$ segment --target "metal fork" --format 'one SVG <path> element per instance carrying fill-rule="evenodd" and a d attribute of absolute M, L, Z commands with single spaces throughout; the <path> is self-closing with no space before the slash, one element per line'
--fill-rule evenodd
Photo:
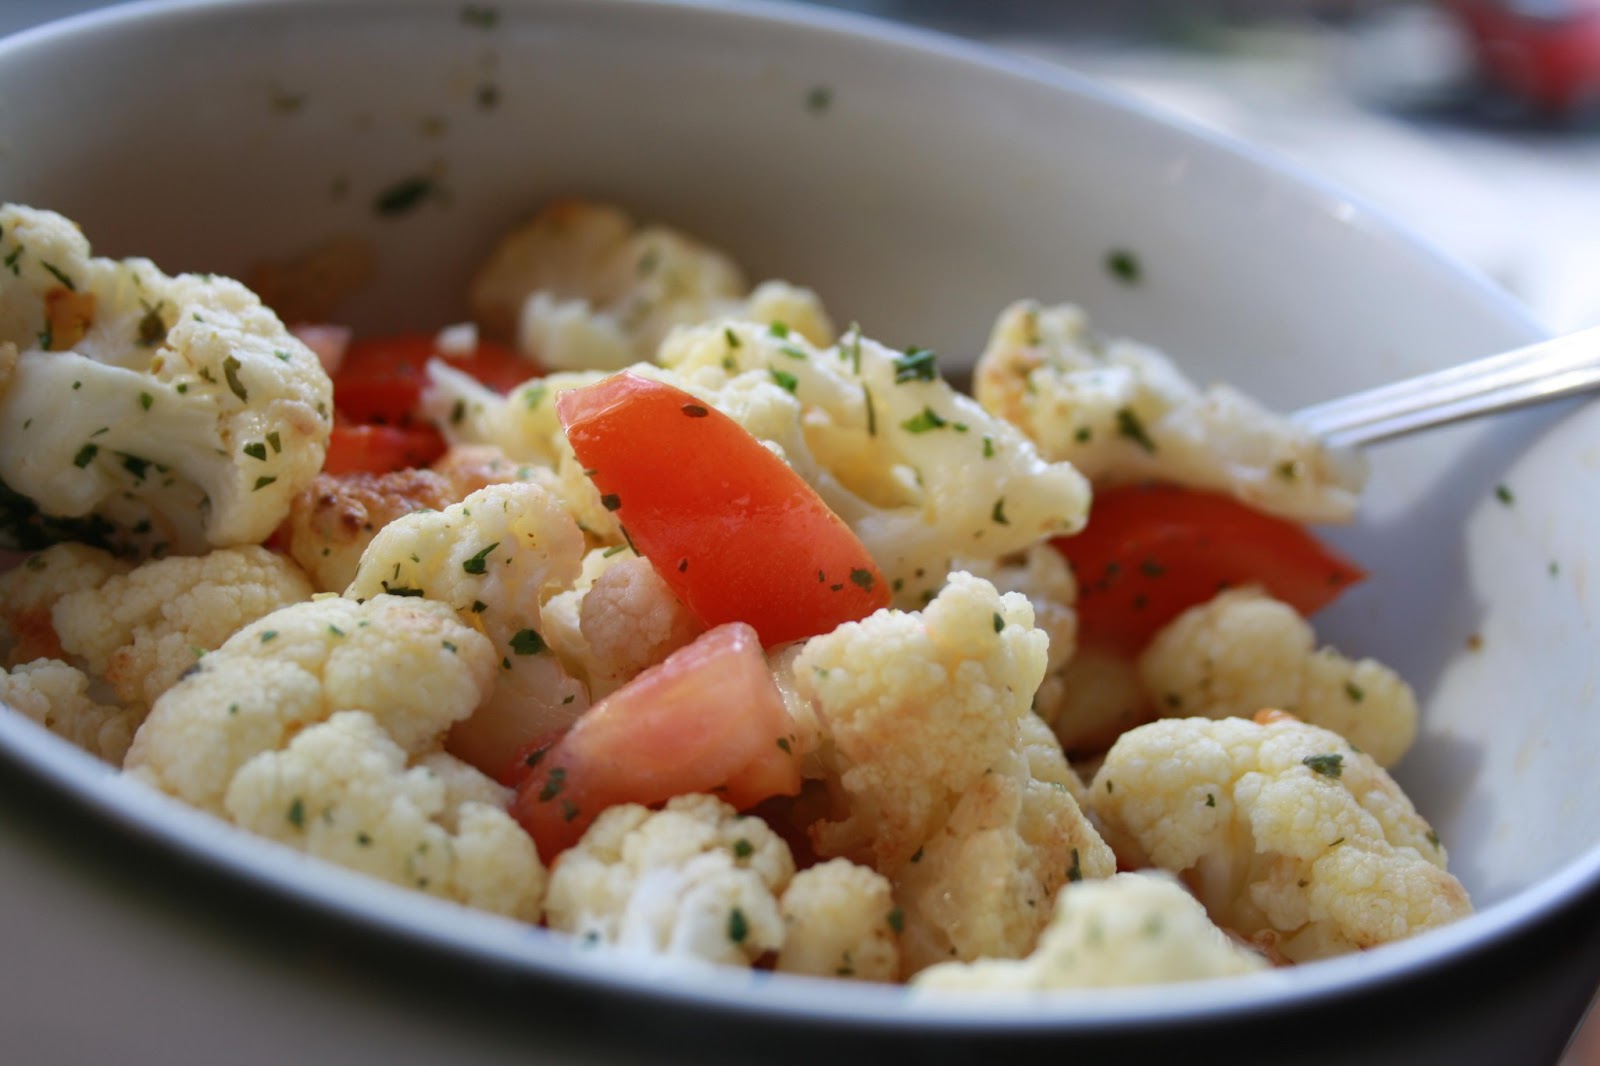
<path fill-rule="evenodd" d="M 1290 419 L 1333 447 L 1356 447 L 1489 413 L 1538 403 L 1600 387 L 1600 327 L 1596 327 L 1303 408 L 1291 414 Z"/>

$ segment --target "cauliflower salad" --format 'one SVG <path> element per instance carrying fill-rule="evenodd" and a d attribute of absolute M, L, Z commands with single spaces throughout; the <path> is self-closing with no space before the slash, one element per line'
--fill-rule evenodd
<path fill-rule="evenodd" d="M 567 199 L 504 236 L 469 283 L 470 319 L 425 336 L 354 336 L 336 323 L 288 321 L 239 282 L 96 256 L 70 219 L 20 204 L 0 207 L 0 540 L 17 562 L 0 576 L 0 702 L 139 781 L 248 832 L 396 885 L 570 935 L 575 948 L 910 986 L 927 995 L 1157 984 L 1241 974 L 1369 949 L 1457 920 L 1471 910 L 1440 840 L 1388 774 L 1417 736 L 1417 700 L 1394 670 L 1319 644 L 1308 617 L 1365 575 L 1306 528 L 1353 518 L 1362 473 L 1235 388 L 1196 386 L 1161 352 L 1097 334 L 1080 308 L 1021 301 L 1000 312 L 966 395 L 947 383 L 931 350 L 892 348 L 834 323 L 815 293 L 778 280 L 751 285 L 727 254 L 609 205 Z"/>

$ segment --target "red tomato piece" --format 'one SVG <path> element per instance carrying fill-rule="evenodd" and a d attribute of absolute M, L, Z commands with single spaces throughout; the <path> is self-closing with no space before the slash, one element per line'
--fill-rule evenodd
<path fill-rule="evenodd" d="M 409 467 L 426 467 L 442 456 L 446 449 L 444 438 L 430 426 L 419 425 L 399 426 L 336 422 L 332 429 L 323 471 L 331 474 L 366 473 L 384 473 Z"/>
<path fill-rule="evenodd" d="M 774 795 L 794 795 L 800 790 L 799 753 L 794 750 L 794 727 L 768 667 L 757 633 L 745 623 L 730 623 L 709 631 L 589 708 L 567 732 L 528 756 L 509 810 L 535 841 L 545 863 L 573 843 L 604 809 L 623 803 L 660 804 L 677 795 L 712 792 L 742 810 Z"/>
<path fill-rule="evenodd" d="M 559 395 L 556 407 L 574 451 L 637 549 L 706 627 L 737 620 L 754 625 L 766 647 L 827 632 L 844 622 L 858 620 L 889 603 L 890 590 L 859 538 L 793 470 L 732 419 L 672 386 L 624 372 Z"/>
<path fill-rule="evenodd" d="M 1080 534 L 1052 541 L 1071 563 L 1079 584 L 1078 611 L 1083 641 L 1134 653 L 1159 629 L 1187 609 L 1208 601 L 1224 588 L 1255 584 L 1307 616 L 1329 603 L 1348 587 L 1366 577 L 1365 572 L 1328 549 L 1300 525 L 1258 511 L 1227 496 L 1168 485 L 1149 484 L 1097 490 L 1086 528 Z"/>
<path fill-rule="evenodd" d="M 352 421 L 405 424 L 414 418 L 420 395 L 427 381 L 426 366 L 431 358 L 440 358 L 502 394 L 541 372 L 540 368 L 508 347 L 489 341 L 480 341 L 474 352 L 462 357 L 445 357 L 437 348 L 433 334 L 410 334 L 356 339 L 347 346 L 337 371 L 332 375 L 336 408 Z"/>

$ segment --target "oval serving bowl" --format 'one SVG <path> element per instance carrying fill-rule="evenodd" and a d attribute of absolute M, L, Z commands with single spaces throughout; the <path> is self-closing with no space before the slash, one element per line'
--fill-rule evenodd
<path fill-rule="evenodd" d="M 614 201 L 728 248 L 753 277 L 781 277 L 816 288 L 835 317 L 891 344 L 935 346 L 948 370 L 971 364 L 1000 308 L 1018 296 L 1084 304 L 1100 328 L 1162 346 L 1198 381 L 1230 380 L 1280 410 L 1535 339 L 1540 331 L 1512 301 L 1350 196 L 1244 147 L 1171 121 L 1065 72 L 935 35 L 796 6 L 623 0 L 547 0 L 469 5 L 411 0 L 208 0 L 121 6 L 0 40 L 0 194 L 79 221 L 102 255 L 148 255 L 164 268 L 247 276 L 258 261 L 292 257 L 333 237 L 356 237 L 376 250 L 376 276 L 338 310 L 358 330 L 430 329 L 464 317 L 465 279 L 498 235 L 550 198 L 574 193 Z M 564 940 L 378 884 L 243 836 L 125 781 L 14 715 L 0 715 L 0 747 L 11 761 L 129 829 L 318 909 L 505 975 L 632 1007 L 640 1030 L 603 1039 L 639 1044 L 652 1026 L 717 1017 L 733 1041 L 780 1029 L 794 1055 L 831 1033 L 954 1054 L 981 1041 L 1072 1039 L 1082 1049 L 1136 1060 L 1169 1045 L 1249 1062 L 1237 1035 L 1363 1011 L 1367 1061 L 1421 1061 L 1419 1047 L 1481 1050 L 1512 1005 L 1469 980 L 1516 959 L 1544 965 L 1555 1045 L 1587 993 L 1570 962 L 1557 973 L 1549 945 L 1591 934 L 1600 863 L 1600 782 L 1591 572 L 1600 561 L 1600 504 L 1581 488 L 1600 453 L 1600 410 L 1569 403 L 1377 448 L 1359 522 L 1332 535 L 1373 577 L 1318 621 L 1321 638 L 1396 666 L 1424 703 L 1421 738 L 1396 775 L 1445 840 L 1480 913 L 1454 927 L 1362 955 L 1241 980 L 1005 1003 L 926 1003 L 901 991 L 725 971 L 678 973 L 572 950 Z M 1456 981 L 1479 990 L 1451 1035 L 1406 1036 L 1394 995 Z M 1137 256 L 1141 278 L 1132 286 L 1105 265 L 1115 251 Z"/>

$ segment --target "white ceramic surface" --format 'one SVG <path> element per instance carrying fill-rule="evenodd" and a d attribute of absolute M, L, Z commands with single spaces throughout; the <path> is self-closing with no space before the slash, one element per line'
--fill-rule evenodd
<path fill-rule="evenodd" d="M 1070 76 L 941 38 L 786 6 L 593 0 L 498 3 L 492 27 L 450 2 L 253 2 L 133 4 L 0 42 L 0 197 L 59 210 L 80 221 L 102 255 L 146 254 L 166 268 L 236 273 L 344 232 L 371 239 L 383 264 L 376 282 L 347 308 L 358 329 L 429 327 L 461 317 L 464 277 L 497 234 L 552 196 L 576 192 L 611 199 L 728 247 L 755 277 L 780 276 L 818 288 L 835 316 L 891 343 L 933 345 L 950 367 L 975 356 L 998 309 L 1020 295 L 1084 303 L 1102 327 L 1162 345 L 1200 379 L 1227 379 L 1284 408 L 1527 341 L 1539 333 L 1517 306 L 1348 196 L 1224 141 L 1173 124 Z M 1169 1021 L 1290 1005 L 1458 960 L 1520 930 L 1600 879 L 1600 782 L 1593 623 L 1600 566 L 1600 505 L 1586 487 L 1600 463 L 1600 408 L 1567 404 L 1379 448 L 1360 523 L 1332 535 L 1374 573 L 1319 626 L 1327 640 L 1397 665 L 1425 702 L 1422 738 L 1398 775 L 1444 838 L 1481 914 L 1436 934 L 1361 956 L 1251 979 L 1015 1005 L 1003 1013 L 1023 1026 Z M 996 1008 L 941 1003 L 936 1012 L 900 993 L 729 972 L 689 975 L 666 986 L 637 965 L 572 954 L 560 940 L 358 878 L 238 835 L 123 781 L 15 716 L 0 714 L 0 748 L 118 821 L 299 898 L 402 935 L 503 966 L 698 1004 L 912 1027 L 959 1025 Z M 397 217 L 373 209 L 385 188 L 424 174 L 442 191 Z M 1139 285 L 1120 284 L 1103 265 L 1111 249 L 1133 250 L 1145 268 Z"/>

